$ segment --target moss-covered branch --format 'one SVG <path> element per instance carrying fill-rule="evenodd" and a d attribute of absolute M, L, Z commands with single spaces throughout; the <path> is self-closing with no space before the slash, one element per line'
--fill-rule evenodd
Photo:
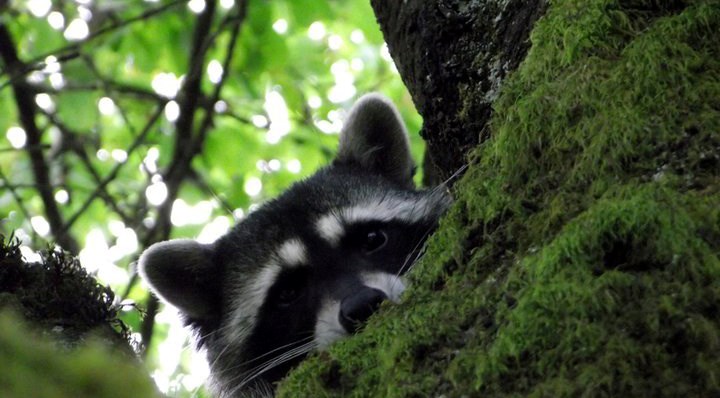
<path fill-rule="evenodd" d="M 26 263 L 21 254 L 18 240 L 6 240 L 0 234 L 0 332 L 0 361 L 3 367 L 0 377 L 2 396 L 9 398 L 31 397 L 46 398 L 79 397 L 149 397 L 158 396 L 153 383 L 129 346 L 129 331 L 117 317 L 119 308 L 114 301 L 114 294 L 110 289 L 101 285 L 81 267 L 78 261 L 68 254 L 57 250 L 43 252 L 39 263 Z"/>
<path fill-rule="evenodd" d="M 0 360 L 3 364 L 3 370 L 0 374 L 0 386 L 2 386 L 2 396 L 6 398 L 23 398 L 27 397 L 46 398 L 94 397 L 98 398 L 121 397 L 135 398 L 140 397 L 160 397 L 151 380 L 139 364 L 116 352 L 111 352 L 105 344 L 94 342 L 70 352 L 59 351 L 55 345 L 30 332 L 19 318 L 6 312 L 0 312 Z"/>

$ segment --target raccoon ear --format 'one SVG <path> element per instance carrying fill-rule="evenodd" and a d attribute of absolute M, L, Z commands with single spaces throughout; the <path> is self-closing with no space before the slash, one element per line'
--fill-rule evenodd
<path fill-rule="evenodd" d="M 165 301 L 176 307 L 191 320 L 209 319 L 218 311 L 219 299 L 220 277 L 219 267 L 214 263 L 212 245 L 201 244 L 189 239 L 177 239 L 154 244 L 143 253 L 139 260 L 139 272 L 142 277 L 150 286 L 153 292 Z"/>
<path fill-rule="evenodd" d="M 415 166 L 410 153 L 407 132 L 396 108 L 388 99 L 378 94 L 368 94 L 359 99 L 350 111 L 340 135 L 340 142 L 336 162 L 354 162 L 371 171 L 382 175 L 406 187 L 415 187 L 412 179 L 414 172 Z"/>

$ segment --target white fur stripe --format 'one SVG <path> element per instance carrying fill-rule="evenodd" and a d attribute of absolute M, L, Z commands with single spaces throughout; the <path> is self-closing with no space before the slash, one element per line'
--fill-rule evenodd
<path fill-rule="evenodd" d="M 251 277 L 246 279 L 242 285 L 237 287 L 236 299 L 232 304 L 232 321 L 233 327 L 226 329 L 228 338 L 238 343 L 244 341 L 252 330 L 257 321 L 257 315 L 260 308 L 266 299 L 268 291 L 273 285 L 282 269 L 276 262 L 272 261 L 267 264 L 257 273 Z"/>
<path fill-rule="evenodd" d="M 277 251 L 277 255 L 284 265 L 292 267 L 307 264 L 307 251 L 305 245 L 298 239 L 291 239 L 284 242 Z"/>
<path fill-rule="evenodd" d="M 331 344 L 331 343 L 348 335 L 348 334 L 339 322 L 340 302 L 336 300 L 327 300 L 322 302 L 318 313 L 315 327 L 314 340 L 316 346 L 322 350 Z"/>
<path fill-rule="evenodd" d="M 340 323 L 339 318 L 341 302 L 339 300 L 325 299 L 321 304 L 316 320 L 315 327 L 314 339 L 316 346 L 320 349 L 324 349 L 332 343 L 348 335 L 348 333 Z M 405 285 L 400 278 L 393 274 L 385 272 L 378 271 L 376 272 L 366 272 L 361 275 L 361 280 L 365 286 L 380 290 L 385 293 L 390 301 L 397 303 L 401 295 L 405 289 Z"/>
<path fill-rule="evenodd" d="M 332 213 L 328 213 L 319 218 L 316 222 L 316 229 L 320 236 L 333 246 L 336 246 L 344 233 L 344 228 L 337 214 Z"/>
<path fill-rule="evenodd" d="M 238 292 L 235 296 L 237 299 L 233 304 L 233 314 L 234 324 L 239 327 L 246 325 L 252 327 L 255 323 L 255 319 L 260 308 L 265 301 L 268 292 L 277 279 L 277 277 L 282 269 L 276 262 L 272 261 L 267 264 L 257 273 L 244 281 L 243 285 L 239 287 Z"/>
<path fill-rule="evenodd" d="M 376 221 L 386 222 L 396 220 L 415 223 L 428 219 L 435 219 L 441 210 L 442 201 L 435 195 L 424 195 L 415 197 L 403 198 L 387 196 L 374 201 L 370 201 L 357 205 L 343 208 L 326 213 L 317 219 L 314 227 L 320 236 L 333 246 L 338 244 L 345 231 L 344 225 L 361 222 Z"/>
<path fill-rule="evenodd" d="M 252 331 L 252 329 L 256 323 L 259 310 L 267 298 L 268 292 L 275 283 L 283 267 L 294 267 L 307 264 L 308 259 L 306 246 L 298 239 L 293 238 L 285 241 L 275 249 L 268 262 L 256 273 L 243 280 L 242 285 L 238 286 L 235 295 L 236 299 L 232 304 L 233 311 L 232 318 L 233 328 L 228 328 L 227 337 L 237 343 L 244 341 Z"/>
<path fill-rule="evenodd" d="M 380 290 L 385 293 L 390 301 L 395 303 L 399 302 L 400 295 L 404 292 L 405 286 L 401 279 L 397 276 L 393 274 L 385 272 L 378 271 L 376 272 L 367 272 L 362 275 L 362 280 L 366 286 Z"/>

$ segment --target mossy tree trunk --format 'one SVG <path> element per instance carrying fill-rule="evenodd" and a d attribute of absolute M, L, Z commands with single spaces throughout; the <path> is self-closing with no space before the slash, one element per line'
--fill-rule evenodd
<path fill-rule="evenodd" d="M 283 396 L 720 396 L 720 38 L 720 2 L 716 0 L 681 1 L 643 0 L 556 0 L 549 5 L 483 1 L 406 1 L 373 2 L 393 55 L 425 121 L 424 132 L 440 177 L 447 176 L 467 160 L 470 168 L 455 186 L 456 203 L 430 243 L 425 256 L 410 273 L 411 285 L 402 304 L 385 307 L 364 332 L 303 363 L 279 389 Z M 525 37 L 532 42 L 526 55 Z"/>

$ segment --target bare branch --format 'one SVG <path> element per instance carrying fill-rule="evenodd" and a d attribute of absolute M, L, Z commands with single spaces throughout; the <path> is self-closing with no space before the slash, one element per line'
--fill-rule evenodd
<path fill-rule="evenodd" d="M 52 191 L 49 174 L 49 169 L 41 147 L 41 141 L 42 133 L 34 120 L 37 113 L 37 108 L 32 95 L 32 90 L 28 89 L 24 80 L 20 79 L 12 83 L 17 108 L 21 123 L 27 135 L 27 145 L 26 150 L 31 161 L 34 176 L 38 191 L 45 208 L 45 215 L 47 216 L 51 231 L 60 246 L 74 254 L 78 253 L 78 245 L 74 238 L 63 228 L 63 221 Z M 10 72 L 17 73 L 25 67 L 18 56 L 10 33 L 5 25 L 0 24 L 0 54 Z"/>
<path fill-rule="evenodd" d="M 102 187 L 99 194 L 106 204 L 114 210 L 127 225 L 130 221 L 129 217 L 120 208 L 113 197 L 102 184 L 102 179 L 90 160 L 84 144 L 77 138 L 80 134 L 66 125 L 54 114 L 43 111 L 43 114 L 49 119 L 52 124 L 59 129 L 62 135 L 63 146 L 59 148 L 59 152 L 69 151 L 75 154 L 81 161 L 85 168 L 92 176 L 98 187 Z"/>
<path fill-rule="evenodd" d="M 224 199 L 220 197 L 204 177 L 194 170 L 193 170 L 193 183 L 204 192 L 208 195 L 214 197 L 220 204 L 223 209 L 228 212 L 229 215 L 233 215 L 233 206 Z"/>
<path fill-rule="evenodd" d="M 3 147 L 5 148 L 0 148 L 0 155 L 4 152 L 15 152 L 20 151 L 20 149 L 12 147 Z M 52 145 L 45 144 L 41 144 L 38 146 L 32 148 L 34 149 L 41 150 L 50 149 Z M 28 150 L 30 147 L 26 144 L 23 148 L 23 150 Z"/>
<path fill-rule="evenodd" d="M 176 123 L 175 145 L 172 160 L 163 178 L 167 188 L 168 194 L 166 201 L 158 208 L 158 216 L 155 225 L 147 238 L 147 245 L 155 241 L 165 239 L 169 236 L 170 228 L 170 214 L 172 203 L 177 196 L 181 185 L 188 173 L 190 163 L 197 152 L 193 144 L 193 133 L 195 113 L 198 108 L 198 99 L 202 97 L 201 82 L 203 68 L 205 64 L 205 55 L 207 51 L 206 39 L 210 33 L 216 7 L 216 0 L 206 2 L 206 7 L 199 16 L 195 27 L 189 62 L 189 66 L 184 83 L 178 95 L 178 101 L 180 105 L 180 114 Z"/>
<path fill-rule="evenodd" d="M 214 115 L 214 104 L 220 99 L 220 94 L 230 70 L 231 64 L 234 54 L 236 42 L 239 36 L 240 28 L 246 16 L 247 8 L 247 1 L 243 0 L 238 6 L 238 15 L 230 20 L 232 24 L 231 38 L 226 49 L 226 55 L 223 62 L 223 71 L 225 71 L 221 77 L 220 81 L 216 84 L 210 101 L 206 106 L 206 112 L 194 144 L 198 152 L 202 151 L 202 147 L 207 134 L 210 129 Z"/>
<path fill-rule="evenodd" d="M 180 115 L 176 123 L 175 145 L 173 157 L 169 167 L 163 178 L 168 192 L 166 200 L 158 209 L 158 216 L 155 224 L 145 237 L 142 242 L 145 247 L 156 241 L 163 240 L 169 237 L 171 225 L 170 218 L 172 204 L 177 196 L 182 183 L 187 176 L 191 162 L 196 153 L 192 138 L 195 113 L 198 107 L 198 101 L 202 96 L 201 84 L 202 72 L 205 62 L 205 55 L 208 48 L 206 41 L 210 33 L 216 7 L 216 0 L 206 1 L 206 7 L 200 14 L 195 27 L 189 62 L 189 66 L 184 83 L 178 95 L 178 101 L 180 105 Z M 153 332 L 154 320 L 157 309 L 157 299 L 151 296 L 147 304 L 147 312 L 141 328 L 141 337 L 146 346 L 143 354 L 147 352 Z"/>
<path fill-rule="evenodd" d="M 165 103 L 169 100 L 148 89 L 130 84 L 116 81 L 108 78 L 102 78 L 102 82 L 77 83 L 70 81 L 60 90 L 54 88 L 45 84 L 35 84 L 33 86 L 37 93 L 42 92 L 52 94 L 58 94 L 62 92 L 81 91 L 96 91 L 105 89 L 109 92 L 130 95 L 140 99 L 152 101 L 159 103 Z"/>
<path fill-rule="evenodd" d="M 158 209 L 156 224 L 144 239 L 144 245 L 148 247 L 151 242 L 168 238 L 171 229 L 170 216 L 173 201 L 177 197 L 181 185 L 191 174 L 191 163 L 193 158 L 202 151 L 204 141 L 211 126 L 214 114 L 213 104 L 218 100 L 227 72 L 215 87 L 211 100 L 206 103 L 205 115 L 194 137 L 193 135 L 195 113 L 202 104 L 198 101 L 202 96 L 201 84 L 202 71 L 205 64 L 205 55 L 212 42 L 211 28 L 216 6 L 216 0 L 207 1 L 205 10 L 199 16 L 193 38 L 192 51 L 190 55 L 189 70 L 179 96 L 181 105 L 181 113 L 176 125 L 175 149 L 172 161 L 164 177 L 168 193 L 167 199 Z M 242 0 L 236 5 L 237 11 L 236 17 L 231 19 L 233 28 L 223 64 L 225 71 L 229 71 L 239 33 L 247 11 L 247 0 Z M 148 310 L 142 326 L 142 339 L 148 344 L 152 335 L 155 313 L 157 309 L 156 299 L 151 297 L 148 303 Z"/>

